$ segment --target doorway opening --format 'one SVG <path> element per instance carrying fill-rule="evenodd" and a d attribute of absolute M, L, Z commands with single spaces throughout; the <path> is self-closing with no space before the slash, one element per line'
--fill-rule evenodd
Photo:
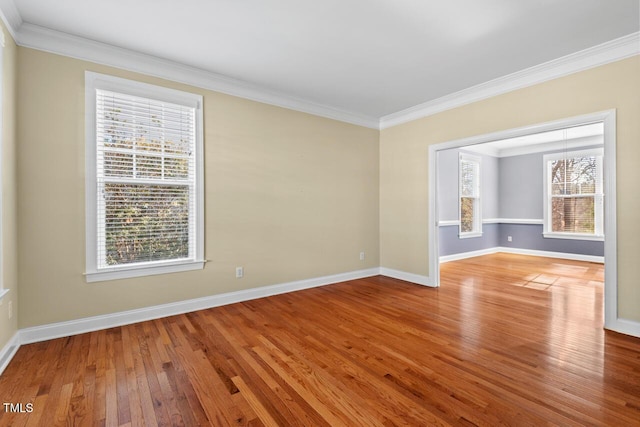
<path fill-rule="evenodd" d="M 510 252 L 518 253 L 577 253 L 576 259 L 605 263 L 603 299 L 605 328 L 616 330 L 617 306 L 615 139 L 615 110 L 607 111 L 452 141 L 434 145 L 429 147 L 429 230 L 430 276 L 433 285 L 440 286 L 440 260 L 449 261 L 472 256 L 498 252 L 501 246 L 508 247 Z M 523 176 L 506 183 L 491 175 L 499 162 L 502 167 L 523 171 L 523 162 L 537 162 L 536 176 Z M 516 194 L 516 199 L 501 204 L 496 195 L 483 194 L 479 182 L 483 179 L 491 181 L 505 194 Z M 526 180 L 540 180 L 534 191 L 519 188 Z M 450 189 L 441 188 L 441 184 L 455 186 Z M 444 175 L 455 173 L 453 180 Z M 519 189 L 525 192 L 517 198 Z M 503 160 L 510 157 L 516 161 Z M 441 164 L 441 160 L 452 164 Z"/>

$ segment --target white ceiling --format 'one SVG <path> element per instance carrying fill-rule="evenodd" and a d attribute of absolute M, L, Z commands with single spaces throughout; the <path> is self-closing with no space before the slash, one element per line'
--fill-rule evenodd
<path fill-rule="evenodd" d="M 467 88 L 637 32 L 640 28 L 640 0 L 320 0 L 1 0 L 17 15 L 12 22 L 27 26 L 34 25 L 165 59 L 235 79 L 284 96 L 375 119 L 463 90 Z"/>
<path fill-rule="evenodd" d="M 601 146 L 604 142 L 604 123 L 598 122 L 563 129 L 529 134 L 523 136 L 499 140 L 465 147 L 464 150 L 490 155 L 496 157 L 505 157 L 558 150 L 563 150 L 581 147 Z"/>

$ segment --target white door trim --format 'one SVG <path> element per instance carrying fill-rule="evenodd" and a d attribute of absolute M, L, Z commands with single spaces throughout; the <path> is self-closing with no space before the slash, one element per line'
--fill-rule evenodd
<path fill-rule="evenodd" d="M 440 275 L 437 224 L 438 213 L 437 198 L 437 155 L 438 151 L 522 136 L 565 128 L 589 123 L 600 122 L 604 123 L 604 157 L 605 201 L 604 205 L 606 234 L 604 256 L 606 268 L 605 272 L 604 295 L 604 328 L 622 332 L 626 330 L 623 326 L 624 319 L 618 319 L 617 294 L 617 256 L 616 245 L 617 239 L 616 216 L 616 109 L 604 111 L 513 129 L 440 143 L 429 146 L 428 166 L 429 170 L 429 208 L 428 213 L 429 243 L 429 269 L 432 286 L 440 286 Z"/>

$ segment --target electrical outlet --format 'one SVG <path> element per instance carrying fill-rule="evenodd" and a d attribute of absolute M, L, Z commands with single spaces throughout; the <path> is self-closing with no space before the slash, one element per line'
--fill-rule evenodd
<path fill-rule="evenodd" d="M 364 261 L 365 259 L 365 252 L 360 252 L 359 257 L 360 261 Z"/>
<path fill-rule="evenodd" d="M 242 278 L 244 274 L 243 267 L 236 267 L 236 278 Z"/>
<path fill-rule="evenodd" d="M 8 318 L 11 319 L 13 314 L 12 309 L 12 301 L 9 301 L 8 304 Z"/>
<path fill-rule="evenodd" d="M 508 242 L 512 242 L 512 236 L 508 236 L 507 239 Z"/>

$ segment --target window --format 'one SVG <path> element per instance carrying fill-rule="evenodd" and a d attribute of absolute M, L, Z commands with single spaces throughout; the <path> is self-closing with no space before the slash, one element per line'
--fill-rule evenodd
<path fill-rule="evenodd" d="M 545 171 L 545 189 L 544 237 L 574 239 L 604 240 L 603 221 L 603 148 L 545 155 L 544 159 Z"/>
<path fill-rule="evenodd" d="M 203 268 L 203 246 L 202 96 L 93 73 L 86 72 L 87 139 L 86 143 L 87 227 L 87 281 L 107 280 Z"/>
<path fill-rule="evenodd" d="M 459 177 L 460 223 L 459 238 L 474 237 L 478 237 L 482 235 L 482 221 L 480 199 L 480 159 L 479 157 L 461 153 L 459 156 Z"/>

